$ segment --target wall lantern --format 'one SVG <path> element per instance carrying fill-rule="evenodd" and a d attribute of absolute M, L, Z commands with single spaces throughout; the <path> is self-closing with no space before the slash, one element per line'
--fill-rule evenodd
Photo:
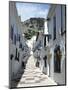
<path fill-rule="evenodd" d="M 45 19 L 48 21 L 50 21 L 50 18 Z"/>

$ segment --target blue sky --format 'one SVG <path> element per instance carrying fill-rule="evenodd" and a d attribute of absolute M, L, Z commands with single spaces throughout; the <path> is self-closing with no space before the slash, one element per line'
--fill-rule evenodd
<path fill-rule="evenodd" d="M 16 3 L 17 11 L 18 11 L 18 15 L 21 16 L 21 21 L 24 21 L 32 17 L 39 17 L 46 18 L 46 16 L 47 16 L 50 5 L 48 4 L 44 4 L 30 3 Z"/>

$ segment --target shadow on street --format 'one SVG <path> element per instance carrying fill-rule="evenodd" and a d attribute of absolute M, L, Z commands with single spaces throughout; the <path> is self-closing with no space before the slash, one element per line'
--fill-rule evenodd
<path fill-rule="evenodd" d="M 25 65 L 23 63 L 21 68 L 15 77 L 16 78 L 12 79 L 10 83 L 11 83 L 10 89 L 11 88 L 12 90 L 12 88 L 16 88 L 22 77 L 25 71 L 26 67 L 26 65 L 30 56 L 29 56 Z"/>

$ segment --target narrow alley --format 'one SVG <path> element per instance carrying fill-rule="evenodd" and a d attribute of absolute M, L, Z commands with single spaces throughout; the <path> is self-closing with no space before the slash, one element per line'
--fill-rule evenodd
<path fill-rule="evenodd" d="M 65 17 L 66 13 L 66 6 L 64 5 L 48 5 L 48 13 L 47 18 L 39 16 L 37 18 L 36 16 L 32 17 L 31 15 L 32 14 L 28 12 L 30 16 L 27 17 L 29 18 L 24 19 L 24 16 L 22 21 L 21 16 L 22 18 L 21 14 L 20 16 L 18 15 L 19 11 L 18 10 L 20 7 L 17 6 L 20 5 L 20 3 L 12 2 L 10 2 L 9 9 L 10 13 L 9 11 L 10 21 L 9 25 L 10 30 L 9 35 L 10 35 L 9 40 L 9 50 L 10 48 L 9 57 L 9 86 L 10 88 L 25 87 L 45 86 L 64 85 L 66 84 L 66 79 L 65 75 L 66 67 L 66 48 L 65 49 L 66 41 L 65 43 L 66 37 L 65 39 L 66 31 L 65 23 L 66 21 Z M 44 10 L 43 11 L 46 11 L 45 9 L 47 5 L 40 4 L 37 4 L 37 10 L 39 7 L 41 12 L 42 11 L 41 7 L 43 7 L 45 6 Z M 30 9 L 33 5 L 35 9 L 34 3 L 31 7 L 28 2 L 27 5 L 25 3 L 21 3 L 22 7 L 21 5 L 21 8 L 24 8 L 23 5 L 26 6 L 27 9 L 29 5 Z M 26 14 L 22 12 L 21 13 L 26 16 L 28 14 Z M 53 11 L 53 15 L 51 15 L 52 13 Z M 58 16 L 59 16 L 61 17 L 58 18 Z M 46 12 L 44 12 L 45 15 Z M 63 28 L 63 33 L 62 31 Z M 56 19 L 57 18 L 57 21 Z"/>
<path fill-rule="evenodd" d="M 33 56 L 34 55 L 31 55 L 28 60 L 27 65 L 26 63 L 26 68 L 23 75 L 22 76 L 17 86 L 18 87 L 26 87 L 37 86 L 41 86 L 39 85 L 43 86 L 52 85 L 57 85 L 54 81 L 50 79 L 47 75 L 43 74 L 39 68 L 35 66 L 35 61 L 33 60 L 35 60 Z"/>

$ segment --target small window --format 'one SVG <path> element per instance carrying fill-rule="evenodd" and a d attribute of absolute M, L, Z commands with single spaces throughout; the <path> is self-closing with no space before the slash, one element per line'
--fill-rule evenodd
<path fill-rule="evenodd" d="M 61 35 L 63 31 L 63 15 L 62 4 L 61 6 Z"/>
<path fill-rule="evenodd" d="M 16 47 L 15 58 L 16 61 L 17 59 L 17 52 L 18 52 Z"/>
<path fill-rule="evenodd" d="M 53 36 L 54 34 L 53 40 L 57 39 L 56 38 L 56 16 L 54 16 L 53 19 L 53 26 L 54 24 L 53 29 Z"/>
<path fill-rule="evenodd" d="M 65 6 L 65 31 L 66 29 L 66 4 Z"/>
<path fill-rule="evenodd" d="M 47 56 L 46 56 L 42 59 L 44 59 L 44 63 L 45 67 L 47 67 L 47 63 L 46 59 L 47 61 Z"/>
<path fill-rule="evenodd" d="M 10 33 L 11 37 L 11 40 L 13 40 L 13 27 L 11 25 L 11 35 Z"/>
<path fill-rule="evenodd" d="M 18 51 L 18 56 L 17 60 L 19 61 L 20 53 Z"/>
<path fill-rule="evenodd" d="M 14 43 L 16 46 L 16 35 L 14 35 Z"/>
<path fill-rule="evenodd" d="M 44 46 L 46 46 L 46 35 L 44 38 Z"/>
<path fill-rule="evenodd" d="M 66 6 L 64 5 L 62 6 L 61 4 L 61 35 L 63 35 L 66 30 Z"/>
<path fill-rule="evenodd" d="M 20 54 L 17 49 L 16 47 L 15 59 L 15 60 L 19 61 Z"/>
<path fill-rule="evenodd" d="M 10 56 L 10 60 L 12 60 L 14 56 L 12 53 Z"/>

